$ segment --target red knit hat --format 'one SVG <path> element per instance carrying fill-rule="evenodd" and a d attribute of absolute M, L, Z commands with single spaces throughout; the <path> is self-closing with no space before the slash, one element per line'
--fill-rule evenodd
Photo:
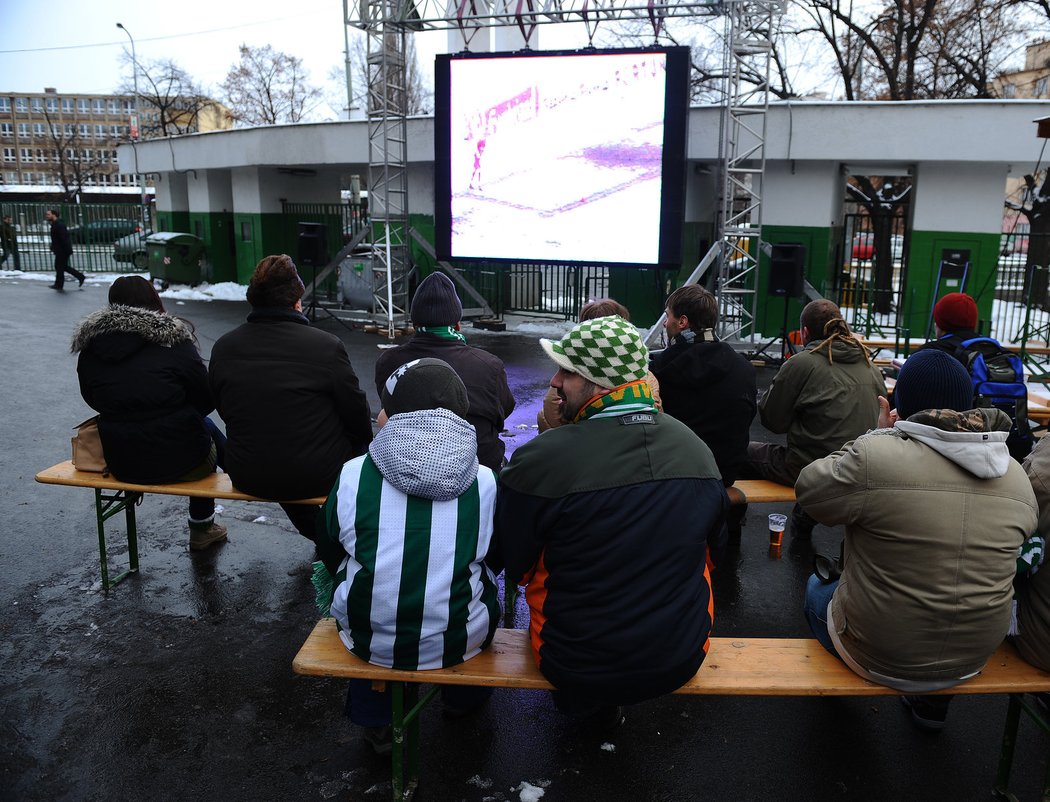
<path fill-rule="evenodd" d="M 970 331 L 975 331 L 978 320 L 978 310 L 975 300 L 968 295 L 958 292 L 954 292 L 945 295 L 935 305 L 933 313 L 935 323 L 943 332 Z"/>

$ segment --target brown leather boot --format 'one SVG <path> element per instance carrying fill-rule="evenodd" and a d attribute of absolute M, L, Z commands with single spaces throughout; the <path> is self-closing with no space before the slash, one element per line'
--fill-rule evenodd
<path fill-rule="evenodd" d="M 212 519 L 206 522 L 190 522 L 189 526 L 190 532 L 190 550 L 195 551 L 206 550 L 216 543 L 227 540 L 227 528 Z"/>

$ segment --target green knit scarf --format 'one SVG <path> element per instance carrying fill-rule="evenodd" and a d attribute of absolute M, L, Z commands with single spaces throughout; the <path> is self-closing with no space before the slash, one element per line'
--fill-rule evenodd
<path fill-rule="evenodd" d="M 633 413 L 650 412 L 654 415 L 657 411 L 648 380 L 641 379 L 614 388 L 608 393 L 594 398 L 579 411 L 573 422 L 578 422 L 592 418 L 615 417 Z"/>
<path fill-rule="evenodd" d="M 416 327 L 416 331 L 428 333 L 443 339 L 456 340 L 466 343 L 466 339 L 464 335 L 453 326 L 442 326 L 438 327 Z"/>

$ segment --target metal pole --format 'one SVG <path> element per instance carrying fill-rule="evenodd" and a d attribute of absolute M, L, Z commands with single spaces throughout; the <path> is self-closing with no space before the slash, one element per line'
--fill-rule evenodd
<path fill-rule="evenodd" d="M 118 21 L 115 26 L 124 31 L 130 40 L 133 69 L 134 115 L 132 123 L 129 127 L 129 131 L 133 144 L 139 137 L 139 129 L 141 117 L 137 76 L 138 72 L 138 65 L 134 38 L 125 26 Z M 139 190 L 140 212 L 140 217 L 142 225 L 142 234 L 146 233 L 147 226 L 146 215 L 146 193 L 142 176 L 137 170 L 137 152 L 135 157 L 136 167 L 136 184 Z"/>

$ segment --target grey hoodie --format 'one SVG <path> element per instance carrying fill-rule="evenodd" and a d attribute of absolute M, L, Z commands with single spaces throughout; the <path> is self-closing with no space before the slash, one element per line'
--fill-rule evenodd
<path fill-rule="evenodd" d="M 439 501 L 447 501 L 458 497 L 468 489 L 478 474 L 477 444 L 476 433 L 472 425 L 449 410 L 439 408 L 392 415 L 369 446 L 369 454 L 384 478 L 400 491 L 408 495 Z"/>

